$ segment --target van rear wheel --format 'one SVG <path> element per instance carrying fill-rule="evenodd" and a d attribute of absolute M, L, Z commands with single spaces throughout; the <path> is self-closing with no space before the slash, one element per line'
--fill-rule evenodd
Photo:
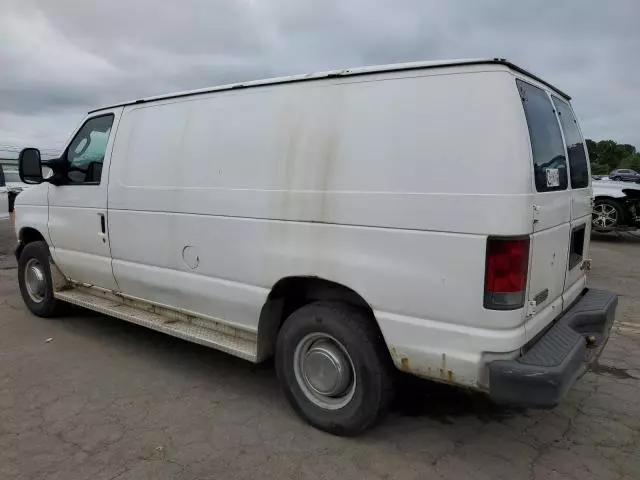
<path fill-rule="evenodd" d="M 275 363 L 277 375 L 284 393 L 296 412 L 306 421 L 317 428 L 336 435 L 348 436 L 357 434 L 376 424 L 387 411 L 393 396 L 393 367 L 377 327 L 366 313 L 352 306 L 330 302 L 316 302 L 305 306 L 294 312 L 285 322 L 278 334 Z"/>
<path fill-rule="evenodd" d="M 61 303 L 54 297 L 52 280 L 49 262 L 50 253 L 46 242 L 40 241 L 27 244 L 21 252 L 18 264 L 18 275 L 20 291 L 24 302 L 30 311 L 34 314 L 40 317 L 51 317 L 61 313 Z"/>

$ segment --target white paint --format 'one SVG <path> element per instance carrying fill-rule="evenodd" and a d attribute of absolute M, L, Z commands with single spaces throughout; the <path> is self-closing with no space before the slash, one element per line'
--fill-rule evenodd
<path fill-rule="evenodd" d="M 17 236 L 26 228 L 31 228 L 39 232 L 48 244 L 52 245 L 48 227 L 48 191 L 51 186 L 47 183 L 34 186 L 25 191 L 21 192 L 16 198 L 15 203 L 15 229 Z"/>
<path fill-rule="evenodd" d="M 189 268 L 194 269 L 198 268 L 199 262 L 199 256 L 196 248 L 188 245 L 183 248 L 182 252 L 182 256 L 185 263 Z"/>
<path fill-rule="evenodd" d="M 583 221 L 592 189 L 537 194 L 535 190 L 528 130 L 514 78 L 523 76 L 503 65 L 469 65 L 421 70 L 380 68 L 365 75 L 323 75 L 313 81 L 294 83 L 255 82 L 251 88 L 210 90 L 196 95 L 118 107 L 100 185 L 81 191 L 79 186 L 49 187 L 49 224 L 54 259 L 71 280 L 99 285 L 141 300 L 218 321 L 238 330 L 257 332 L 260 311 L 274 283 L 287 276 L 318 276 L 346 286 L 360 294 L 372 307 L 393 358 L 399 367 L 406 358 L 412 373 L 480 388 L 487 358 L 511 358 L 525 342 L 557 316 L 584 281 L 584 273 L 565 275 L 571 226 Z M 547 288 L 550 295 L 528 317 L 524 308 L 500 312 L 483 308 L 486 245 L 488 235 L 531 236 L 528 301 Z M 108 215 L 108 234 L 103 242 L 97 234 L 97 212 Z"/>
<path fill-rule="evenodd" d="M 623 190 L 625 189 L 640 190 L 640 185 L 629 182 L 615 182 L 608 180 L 593 181 L 593 198 L 603 197 L 620 198 L 625 198 L 626 196 Z"/>

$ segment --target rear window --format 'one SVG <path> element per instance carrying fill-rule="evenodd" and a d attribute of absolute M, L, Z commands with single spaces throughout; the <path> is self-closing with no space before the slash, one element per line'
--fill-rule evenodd
<path fill-rule="evenodd" d="M 588 187 L 589 181 L 588 166 L 587 157 L 583 140 L 578 127 L 576 119 L 568 103 L 558 98 L 553 97 L 553 102 L 556 108 L 560 121 L 566 144 L 570 170 L 571 186 L 575 189 Z"/>
<path fill-rule="evenodd" d="M 544 90 L 517 79 L 516 81 L 524 109 L 528 127 L 533 157 L 535 184 L 538 192 L 565 190 L 568 185 L 566 160 L 564 150 L 564 146 L 560 129 L 551 100 Z"/>

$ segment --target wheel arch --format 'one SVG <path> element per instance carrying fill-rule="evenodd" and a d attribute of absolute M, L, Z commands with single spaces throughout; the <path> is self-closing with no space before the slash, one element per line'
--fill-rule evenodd
<path fill-rule="evenodd" d="M 619 203 L 621 202 L 619 201 L 624 199 L 624 196 L 617 197 L 609 195 L 597 195 L 594 197 L 594 201 L 601 200 L 612 200 L 617 202 Z"/>
<path fill-rule="evenodd" d="M 319 277 L 313 276 L 289 276 L 281 279 L 274 284 L 261 310 L 258 328 L 258 361 L 263 360 L 273 355 L 277 336 L 281 326 L 291 313 L 305 305 L 318 301 L 334 301 L 346 303 L 366 312 L 380 332 L 380 329 L 371 306 L 358 292 L 343 284 Z"/>
<path fill-rule="evenodd" d="M 21 252 L 27 244 L 37 241 L 43 241 L 47 243 L 45 238 L 40 231 L 35 228 L 31 227 L 24 227 L 19 230 L 18 236 L 18 245 L 15 251 L 16 260 L 19 260 Z"/>

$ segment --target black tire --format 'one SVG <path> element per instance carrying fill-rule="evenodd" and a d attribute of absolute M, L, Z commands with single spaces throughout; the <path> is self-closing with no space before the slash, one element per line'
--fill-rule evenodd
<path fill-rule="evenodd" d="M 50 253 L 46 242 L 42 241 L 38 241 L 27 244 L 21 252 L 18 264 L 18 275 L 20 291 L 24 302 L 29 310 L 35 315 L 41 317 L 52 317 L 62 313 L 62 303 L 54 298 L 51 273 L 49 264 L 50 258 Z M 32 299 L 26 287 L 25 276 L 26 266 L 30 259 L 35 259 L 42 265 L 45 278 L 45 290 L 42 296 L 42 300 L 38 302 Z"/>
<path fill-rule="evenodd" d="M 623 223 L 625 218 L 624 213 L 624 209 L 622 205 L 615 200 L 608 198 L 597 198 L 594 202 L 594 212 L 592 218 L 592 229 L 599 232 L 611 232 L 620 227 Z M 617 222 L 613 225 L 605 227 L 601 225 L 596 224 L 596 220 L 597 216 L 596 209 L 601 205 L 611 206 L 616 210 L 617 216 Z"/>
<path fill-rule="evenodd" d="M 316 302 L 304 306 L 290 315 L 279 332 L 276 345 L 275 364 L 278 380 L 287 398 L 298 415 L 315 427 L 332 434 L 343 436 L 355 435 L 375 425 L 385 414 L 393 400 L 395 371 L 385 344 L 373 318 L 357 308 L 344 304 L 332 302 Z M 352 362 L 356 380 L 353 395 L 346 405 L 338 409 L 323 408 L 310 401 L 301 388 L 295 374 L 294 361 L 296 347 L 306 336 L 313 333 L 328 334 L 343 345 Z"/>
<path fill-rule="evenodd" d="M 616 177 L 618 176 L 614 177 L 611 179 L 614 181 L 622 181 L 622 178 L 620 177 Z"/>

